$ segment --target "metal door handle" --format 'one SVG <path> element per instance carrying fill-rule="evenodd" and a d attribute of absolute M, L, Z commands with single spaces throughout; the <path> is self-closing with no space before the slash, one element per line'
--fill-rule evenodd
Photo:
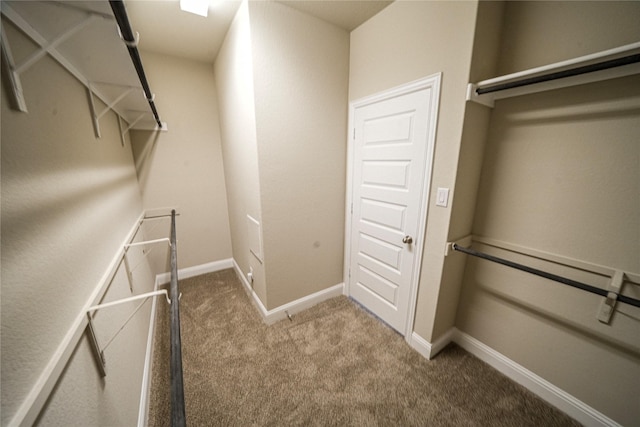
<path fill-rule="evenodd" d="M 412 244 L 413 242 L 413 240 L 411 236 L 405 236 L 402 240 L 403 243 L 408 244 Z"/>

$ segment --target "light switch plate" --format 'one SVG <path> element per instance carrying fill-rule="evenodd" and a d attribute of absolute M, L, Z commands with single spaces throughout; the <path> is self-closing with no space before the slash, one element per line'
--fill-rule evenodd
<path fill-rule="evenodd" d="M 447 207 L 448 203 L 449 193 L 449 189 L 447 188 L 438 188 L 437 190 L 436 205 L 437 206 Z"/>

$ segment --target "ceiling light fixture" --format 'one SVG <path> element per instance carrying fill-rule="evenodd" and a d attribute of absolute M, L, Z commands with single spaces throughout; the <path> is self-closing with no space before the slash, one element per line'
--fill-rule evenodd
<path fill-rule="evenodd" d="M 208 14 L 209 0 L 180 0 L 180 6 L 181 10 L 202 16 L 206 18 Z"/>

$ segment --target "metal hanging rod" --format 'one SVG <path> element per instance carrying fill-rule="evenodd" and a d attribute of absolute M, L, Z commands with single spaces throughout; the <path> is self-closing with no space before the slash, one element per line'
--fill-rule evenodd
<path fill-rule="evenodd" d="M 144 70 L 137 46 L 138 44 L 138 39 L 134 34 L 129 21 L 123 0 L 109 0 L 110 5 L 117 22 L 122 38 L 126 45 L 144 91 L 145 96 L 148 102 L 155 120 L 159 128 L 164 128 L 154 102 L 155 97 L 152 93 L 149 86 Z"/>
<path fill-rule="evenodd" d="M 563 78 L 576 76 L 593 72 L 600 71 L 640 62 L 640 53 L 619 58 L 565 70 L 546 74 L 505 83 L 497 84 L 485 87 L 477 88 L 475 92 L 479 95 L 520 87 L 559 79 Z"/>
<path fill-rule="evenodd" d="M 625 77 L 632 75 L 640 74 L 640 41 L 610 49 L 541 66 L 473 83 L 468 83 L 466 99 L 493 108 L 497 100 L 554 90 Z"/>
<path fill-rule="evenodd" d="M 86 87 L 89 95 L 89 103 L 96 139 L 101 137 L 99 119 L 111 110 L 117 115 L 120 127 L 122 146 L 126 143 L 124 134 L 134 126 L 129 126 L 124 130 L 120 119 L 125 119 L 129 124 L 133 121 L 123 104 L 132 92 L 131 85 L 111 82 L 101 82 L 93 81 L 86 67 L 82 67 L 82 61 L 72 61 L 61 53 L 58 49 L 72 38 L 77 38 L 82 32 L 92 28 L 94 23 L 107 19 L 115 21 L 114 16 L 91 9 L 64 2 L 52 1 L 50 3 L 72 10 L 83 12 L 85 16 L 74 22 L 52 38 L 46 37 L 19 13 L 20 8 L 14 9 L 16 2 L 8 1 L 0 1 L 0 8 L 2 15 L 12 22 L 22 33 L 33 41 L 36 45 L 35 51 L 24 59 L 17 61 L 13 56 L 10 44 L 3 25 L 1 38 L 3 62 L 3 73 L 6 73 L 8 80 L 8 93 L 13 109 L 26 113 L 28 112 L 27 106 L 22 87 L 21 75 L 40 61 L 44 56 L 49 56 L 56 61 L 82 84 Z M 167 131 L 167 124 L 161 122 L 159 129 L 154 115 L 153 127 L 137 124 L 146 115 L 153 115 L 153 111 L 146 111 L 135 121 L 136 129 L 155 130 Z M 98 87 L 105 85 L 122 88 L 120 94 L 114 99 L 110 92 Z M 102 111 L 98 111 L 95 104 L 95 97 L 107 106 Z M 150 90 L 145 90 L 145 98 L 153 97 Z"/>
<path fill-rule="evenodd" d="M 527 266 L 511 261 L 481 252 L 475 250 L 471 248 L 466 248 L 461 246 L 456 243 L 452 243 L 452 249 L 473 256 L 487 260 L 538 276 L 580 289 L 592 293 L 602 296 L 608 297 L 611 291 L 606 290 L 544 271 Z M 636 307 L 640 307 L 640 300 L 616 293 L 617 301 L 625 303 Z"/>
<path fill-rule="evenodd" d="M 186 421 L 184 397 L 180 328 L 179 301 L 177 263 L 176 230 L 175 210 L 171 211 L 171 257 L 170 255 L 171 266 L 170 297 L 171 301 L 170 314 L 170 325 L 171 365 L 170 369 L 171 373 L 170 380 L 171 389 L 172 427 L 182 427 L 186 426 Z"/>

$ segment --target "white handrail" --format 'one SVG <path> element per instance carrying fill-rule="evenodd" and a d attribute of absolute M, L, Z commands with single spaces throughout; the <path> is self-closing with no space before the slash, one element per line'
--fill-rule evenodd
<path fill-rule="evenodd" d="M 127 249 L 131 247 L 139 246 L 143 246 L 156 243 L 167 242 L 169 246 L 170 247 L 171 247 L 171 243 L 169 238 L 159 238 L 161 239 L 156 239 L 147 241 L 130 243 L 123 246 Z"/>
<path fill-rule="evenodd" d="M 95 288 L 87 300 L 84 307 L 75 319 L 51 357 L 49 361 L 24 399 L 8 425 L 12 427 L 19 426 L 30 426 L 34 424 L 40 412 L 44 406 L 68 363 L 78 343 L 91 324 L 90 317 L 86 311 L 99 306 L 94 303 L 101 300 L 109 288 L 126 255 L 126 245 L 131 243 L 136 237 L 143 222 L 147 220 L 146 215 L 150 211 L 143 211 L 136 221 L 124 240 L 123 244 L 115 255 Z"/>
<path fill-rule="evenodd" d="M 101 309 L 115 306 L 129 302 L 141 299 L 146 299 L 155 296 L 160 295 L 164 295 L 167 301 L 167 303 L 171 303 L 167 290 L 163 289 L 133 296 L 110 302 L 89 307 L 87 310 L 87 314 Z"/>

